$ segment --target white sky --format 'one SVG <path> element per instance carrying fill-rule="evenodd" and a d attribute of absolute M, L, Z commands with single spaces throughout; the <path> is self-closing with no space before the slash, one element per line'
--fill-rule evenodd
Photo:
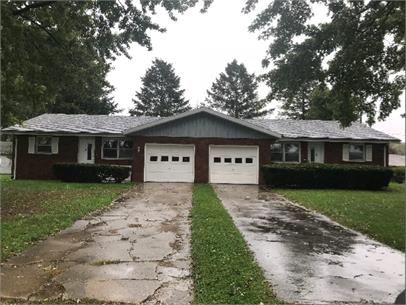
<path fill-rule="evenodd" d="M 133 44 L 129 52 L 133 58 L 131 59 L 121 56 L 114 63 L 114 69 L 107 77 L 116 90 L 113 94 L 119 108 L 123 110 L 122 114 L 128 114 L 128 110 L 133 107 L 132 99 L 141 86 L 141 78 L 156 56 L 173 64 L 176 72 L 181 78 L 181 87 L 186 90 L 185 95 L 193 107 L 204 101 L 206 94 L 206 90 L 210 88 L 212 83 L 225 68 L 226 64 L 235 59 L 245 64 L 249 72 L 259 74 L 264 72 L 261 65 L 261 61 L 264 57 L 269 41 L 262 41 L 257 39 L 257 33 L 248 32 L 248 27 L 255 16 L 255 12 L 247 15 L 240 12 L 246 0 L 218 1 L 213 2 L 207 13 L 201 14 L 199 6 L 189 10 L 183 15 L 178 16 L 177 22 L 170 20 L 165 12 L 159 11 L 154 20 L 168 30 L 164 33 L 150 32 L 153 50 L 149 51 L 137 44 Z M 405 121 L 400 115 L 405 112 L 405 100 L 403 96 L 401 108 L 393 112 L 386 121 L 377 123 L 372 127 L 404 140 L 405 136 Z M 315 18 L 316 22 L 327 18 L 324 10 L 321 8 L 316 11 Z M 264 98 L 268 91 L 266 85 L 260 84 L 259 95 Z M 277 108 L 270 117 L 274 118 L 278 116 L 278 103 L 271 103 L 270 107 Z"/>

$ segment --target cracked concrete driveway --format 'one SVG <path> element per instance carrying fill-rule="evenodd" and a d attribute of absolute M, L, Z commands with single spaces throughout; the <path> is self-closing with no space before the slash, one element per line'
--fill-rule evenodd
<path fill-rule="evenodd" d="M 342 226 L 319 214 L 314 213 L 275 194 L 254 186 L 215 185 L 215 190 L 246 240 L 278 297 L 288 302 L 305 304 L 354 303 L 372 302 L 381 303 L 393 303 L 396 297 L 404 288 L 405 274 L 404 253 L 390 248 Z"/>
<path fill-rule="evenodd" d="M 73 300 L 84 299 L 102 302 L 123 302 L 139 304 L 186 304 L 192 301 L 192 281 L 190 277 L 190 224 L 188 218 L 191 206 L 192 184 L 167 184 L 155 183 L 151 184 L 138 185 L 123 198 L 99 214 L 77 222 L 71 227 L 29 249 L 21 255 L 11 259 L 2 265 L 1 276 L 1 297 L 33 301 L 42 300 Z"/>

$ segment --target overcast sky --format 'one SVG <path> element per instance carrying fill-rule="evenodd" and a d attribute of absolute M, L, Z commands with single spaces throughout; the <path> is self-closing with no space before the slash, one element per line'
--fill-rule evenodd
<path fill-rule="evenodd" d="M 109 74 L 108 79 L 116 89 L 114 93 L 115 100 L 123 111 L 121 114 L 128 114 L 128 110 L 133 107 L 132 99 L 141 86 L 141 78 L 155 57 L 172 63 L 176 72 L 181 78 L 181 85 L 192 106 L 196 106 L 206 98 L 206 90 L 210 88 L 212 83 L 225 68 L 226 64 L 234 59 L 245 64 L 249 72 L 259 74 L 263 72 L 261 61 L 264 57 L 269 41 L 262 41 L 257 39 L 257 34 L 248 32 L 248 27 L 256 13 L 247 15 L 240 12 L 246 0 L 234 0 L 230 1 L 215 1 L 207 13 L 201 14 L 198 7 L 189 10 L 175 22 L 169 19 L 166 13 L 160 11 L 153 19 L 168 30 L 164 33 L 151 32 L 153 50 L 149 51 L 136 44 L 132 45 L 130 52 L 132 59 L 121 56 L 114 63 L 114 70 Z M 404 111 L 405 107 L 404 98 L 402 98 L 402 107 L 396 111 L 384 122 L 379 122 L 372 127 L 402 139 L 405 139 L 405 121 L 400 116 Z M 321 21 L 326 18 L 326 12 L 321 6 L 316 12 L 315 21 Z M 260 96 L 264 97 L 268 91 L 267 87 L 262 84 L 259 89 Z M 273 103 L 271 107 L 276 109 L 270 117 L 274 118 L 278 117 L 278 103 Z"/>

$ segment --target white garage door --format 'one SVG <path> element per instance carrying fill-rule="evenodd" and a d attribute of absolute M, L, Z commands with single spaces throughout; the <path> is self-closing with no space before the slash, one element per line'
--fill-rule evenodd
<path fill-rule="evenodd" d="M 144 181 L 163 182 L 194 182 L 194 145 L 182 145 L 150 144 L 145 144 L 145 151 L 144 176 Z"/>
<path fill-rule="evenodd" d="M 258 184 L 258 174 L 259 170 L 258 163 L 258 146 L 222 146 L 212 145 L 209 150 L 209 161 L 210 183 L 253 184 Z"/>

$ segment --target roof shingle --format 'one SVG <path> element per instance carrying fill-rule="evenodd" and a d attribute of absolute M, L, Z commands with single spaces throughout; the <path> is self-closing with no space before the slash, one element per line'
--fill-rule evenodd
<path fill-rule="evenodd" d="M 377 140 L 396 141 L 398 139 L 369 127 L 367 125 L 357 122 L 353 122 L 351 126 L 344 128 L 343 129 L 338 121 L 306 120 L 274 119 L 250 119 L 249 122 L 282 134 L 284 138 L 298 138 L 321 139 L 344 139 L 367 140 Z"/>
<path fill-rule="evenodd" d="M 129 116 L 89 115 L 83 114 L 43 114 L 17 125 L 3 129 L 4 132 L 33 133 L 58 133 L 81 134 L 110 134 L 117 135 L 122 134 L 125 130 L 146 124 L 161 119 L 157 117 L 139 116 L 140 117 Z M 342 128 L 338 121 L 306 120 L 270 119 L 251 119 L 246 121 L 257 126 L 280 134 L 285 138 L 289 138 L 296 139 L 300 138 L 317 139 L 331 139 L 342 140 L 346 139 L 363 140 L 396 141 L 399 140 L 382 132 L 373 129 L 363 124 L 355 122 L 350 127 Z"/>
<path fill-rule="evenodd" d="M 137 117 L 133 116 L 113 116 L 105 115 L 67 114 L 44 114 L 23 122 L 22 124 L 3 129 L 3 131 L 10 132 L 32 132 L 55 133 L 74 133 L 97 134 L 121 134 L 126 129 L 135 127 L 159 119 L 155 117 L 141 116 Z"/>

